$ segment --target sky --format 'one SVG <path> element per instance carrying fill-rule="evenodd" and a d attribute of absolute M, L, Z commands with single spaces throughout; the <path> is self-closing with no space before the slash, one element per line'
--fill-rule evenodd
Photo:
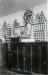
<path fill-rule="evenodd" d="M 28 8 L 33 7 L 40 4 L 45 3 L 48 1 L 46 0 L 0 0 L 0 17 L 5 16 L 9 14 L 11 14 L 24 9 Z"/>

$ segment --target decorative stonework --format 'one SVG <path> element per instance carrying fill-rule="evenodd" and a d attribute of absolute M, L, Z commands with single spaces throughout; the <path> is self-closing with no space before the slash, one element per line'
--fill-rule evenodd
<path fill-rule="evenodd" d="M 42 23 L 43 23 L 47 20 L 46 19 L 44 15 L 43 11 L 41 11 L 41 13 L 36 14 L 36 21 Z"/>
<path fill-rule="evenodd" d="M 27 9 L 26 12 L 25 11 L 23 18 L 26 26 L 28 23 L 29 23 L 33 14 L 33 11 L 31 9 Z"/>
<path fill-rule="evenodd" d="M 40 13 L 38 13 L 36 15 L 34 14 L 33 10 L 30 9 L 28 9 L 25 12 L 23 17 L 24 24 L 22 25 L 21 27 L 19 22 L 17 21 L 17 19 L 14 20 L 13 24 L 11 25 L 11 27 L 10 26 L 8 27 L 7 23 L 6 22 L 3 24 L 3 31 L 4 33 L 3 33 L 4 38 L 7 35 L 8 36 L 7 34 L 8 34 L 8 30 L 11 31 L 9 32 L 9 36 L 12 37 L 12 34 L 15 38 L 17 34 L 17 38 L 19 35 L 20 37 L 27 37 L 27 38 L 32 36 L 34 40 L 35 39 L 35 40 L 43 40 L 44 41 L 46 39 L 47 36 L 46 36 L 46 32 L 47 32 L 47 21 L 46 18 L 45 19 L 44 12 L 42 11 Z M 23 26 L 23 25 L 25 25 Z M 33 35 L 33 36 L 32 35 Z"/>
<path fill-rule="evenodd" d="M 7 29 L 7 25 L 6 21 L 4 21 L 2 29 L 2 34 L 5 39 L 6 37 Z"/>
<path fill-rule="evenodd" d="M 47 24 L 46 21 L 47 23 L 47 21 L 44 15 L 43 11 L 41 11 L 41 13 L 36 14 L 35 22 L 36 23 L 32 24 L 33 30 L 33 35 L 35 40 L 38 41 L 36 40 L 41 41 L 45 41 L 46 37 L 47 26 L 46 28 Z"/>

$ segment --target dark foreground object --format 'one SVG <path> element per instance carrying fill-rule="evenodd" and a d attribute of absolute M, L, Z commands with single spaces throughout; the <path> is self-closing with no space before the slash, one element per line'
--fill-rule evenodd
<path fill-rule="evenodd" d="M 24 74 L 29 74 L 29 75 L 33 73 L 31 72 L 39 74 L 47 74 L 48 68 L 48 59 L 47 59 L 48 57 L 47 53 L 48 55 L 48 43 L 47 42 L 43 42 L 29 43 L 18 43 L 20 42 L 16 43 L 11 41 L 10 46 L 11 51 L 8 50 L 7 61 L 7 65 L 10 70 L 13 71 Z"/>

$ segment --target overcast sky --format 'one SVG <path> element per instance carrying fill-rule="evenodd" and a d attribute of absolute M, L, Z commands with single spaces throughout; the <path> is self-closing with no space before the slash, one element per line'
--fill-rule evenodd
<path fill-rule="evenodd" d="M 36 5 L 43 4 L 41 3 L 46 3 L 48 1 L 46 0 L 0 0 L 0 16 L 3 16 L 14 13 L 17 11 L 30 7 L 32 7 Z"/>

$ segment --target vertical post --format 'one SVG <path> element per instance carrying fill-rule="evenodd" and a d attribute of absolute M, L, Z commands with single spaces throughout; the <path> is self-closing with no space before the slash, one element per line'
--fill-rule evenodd
<path fill-rule="evenodd" d="M 48 41 L 47 44 L 47 61 L 46 59 L 47 66 L 46 64 L 47 70 L 47 75 L 48 75 Z"/>
<path fill-rule="evenodd" d="M 31 74 L 32 72 L 32 45 L 31 47 Z"/>
<path fill-rule="evenodd" d="M 2 40 L 0 38 L 0 68 L 2 66 L 4 62 L 3 61 L 2 49 L 1 50 L 2 44 Z"/>
<path fill-rule="evenodd" d="M 41 48 L 41 44 L 39 47 L 40 59 L 40 65 L 39 67 L 40 69 L 39 68 L 40 72 L 41 74 L 41 52 L 42 54 L 41 50 L 42 52 Z"/>
<path fill-rule="evenodd" d="M 41 75 L 41 68 L 42 70 L 41 65 L 41 53 L 42 49 L 41 51 L 42 43 L 38 44 L 40 45 L 37 45 L 39 53 L 39 64 L 38 71 Z"/>
<path fill-rule="evenodd" d="M 18 45 L 17 47 L 17 70 L 18 68 Z"/>
<path fill-rule="evenodd" d="M 25 47 L 23 47 L 24 57 L 24 72 L 25 70 Z"/>

